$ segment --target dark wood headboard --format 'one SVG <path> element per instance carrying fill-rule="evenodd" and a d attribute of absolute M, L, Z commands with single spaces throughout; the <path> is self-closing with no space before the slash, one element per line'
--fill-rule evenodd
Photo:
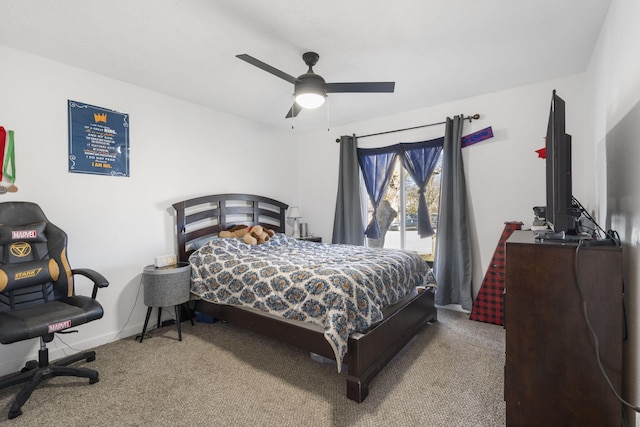
<path fill-rule="evenodd" d="M 285 233 L 285 213 L 289 205 L 267 197 L 248 194 L 220 194 L 199 197 L 178 202 L 172 205 L 176 211 L 176 229 L 178 256 L 179 262 L 187 262 L 189 256 L 196 248 L 198 242 L 217 236 L 219 232 L 237 224 L 254 225 L 260 225 L 281 233 Z"/>

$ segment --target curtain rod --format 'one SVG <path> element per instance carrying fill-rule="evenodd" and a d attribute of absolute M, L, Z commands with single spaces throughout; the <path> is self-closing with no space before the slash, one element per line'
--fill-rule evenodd
<path fill-rule="evenodd" d="M 394 130 L 376 133 L 366 135 L 358 136 L 354 136 L 359 139 L 368 137 L 375 136 L 392 133 L 410 130 L 437 125 L 444 124 L 447 122 L 445 121 L 440 122 L 422 125 L 401 129 Z M 471 123 L 472 120 L 476 120 L 480 118 L 480 114 L 475 114 L 472 116 L 463 117 L 463 121 L 468 119 Z M 336 143 L 340 143 L 340 138 L 336 139 Z"/>

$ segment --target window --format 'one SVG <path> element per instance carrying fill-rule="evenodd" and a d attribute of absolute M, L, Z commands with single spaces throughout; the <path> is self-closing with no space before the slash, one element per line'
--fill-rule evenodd
<path fill-rule="evenodd" d="M 379 240 L 366 239 L 368 246 L 413 250 L 422 255 L 427 261 L 432 262 L 435 254 L 435 241 L 437 233 L 437 226 L 440 190 L 440 182 L 442 166 L 442 153 L 440 152 L 435 168 L 428 182 L 425 194 L 432 227 L 436 230 L 436 235 L 420 239 L 418 232 L 418 187 L 397 158 L 394 164 L 391 180 L 378 210 L 378 216 L 381 236 Z M 368 200 L 367 223 L 371 221 L 373 210 L 370 200 Z M 363 194 L 367 190 L 363 188 Z"/>

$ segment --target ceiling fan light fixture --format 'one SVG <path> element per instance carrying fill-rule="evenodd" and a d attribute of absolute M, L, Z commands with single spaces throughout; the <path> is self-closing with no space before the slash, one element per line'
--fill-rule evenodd
<path fill-rule="evenodd" d="M 327 95 L 326 92 L 326 84 L 323 78 L 309 70 L 309 72 L 298 77 L 295 85 L 294 94 L 295 102 L 301 107 L 305 109 L 314 109 L 319 107 L 324 104 Z"/>
<path fill-rule="evenodd" d="M 324 104 L 326 95 L 323 95 L 319 93 L 311 92 L 306 93 L 302 93 L 296 94 L 295 98 L 295 102 L 301 107 L 307 109 L 314 109 L 319 107 Z"/>

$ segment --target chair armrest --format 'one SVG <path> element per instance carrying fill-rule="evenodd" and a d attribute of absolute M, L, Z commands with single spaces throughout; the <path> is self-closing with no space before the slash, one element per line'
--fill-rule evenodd
<path fill-rule="evenodd" d="M 103 288 L 108 287 L 109 283 L 105 277 L 101 274 L 94 270 L 86 268 L 82 268 L 78 269 L 72 269 L 71 272 L 73 275 L 78 274 L 88 278 L 93 281 L 94 285 L 92 294 L 92 298 L 95 299 L 97 295 L 98 288 Z"/>

